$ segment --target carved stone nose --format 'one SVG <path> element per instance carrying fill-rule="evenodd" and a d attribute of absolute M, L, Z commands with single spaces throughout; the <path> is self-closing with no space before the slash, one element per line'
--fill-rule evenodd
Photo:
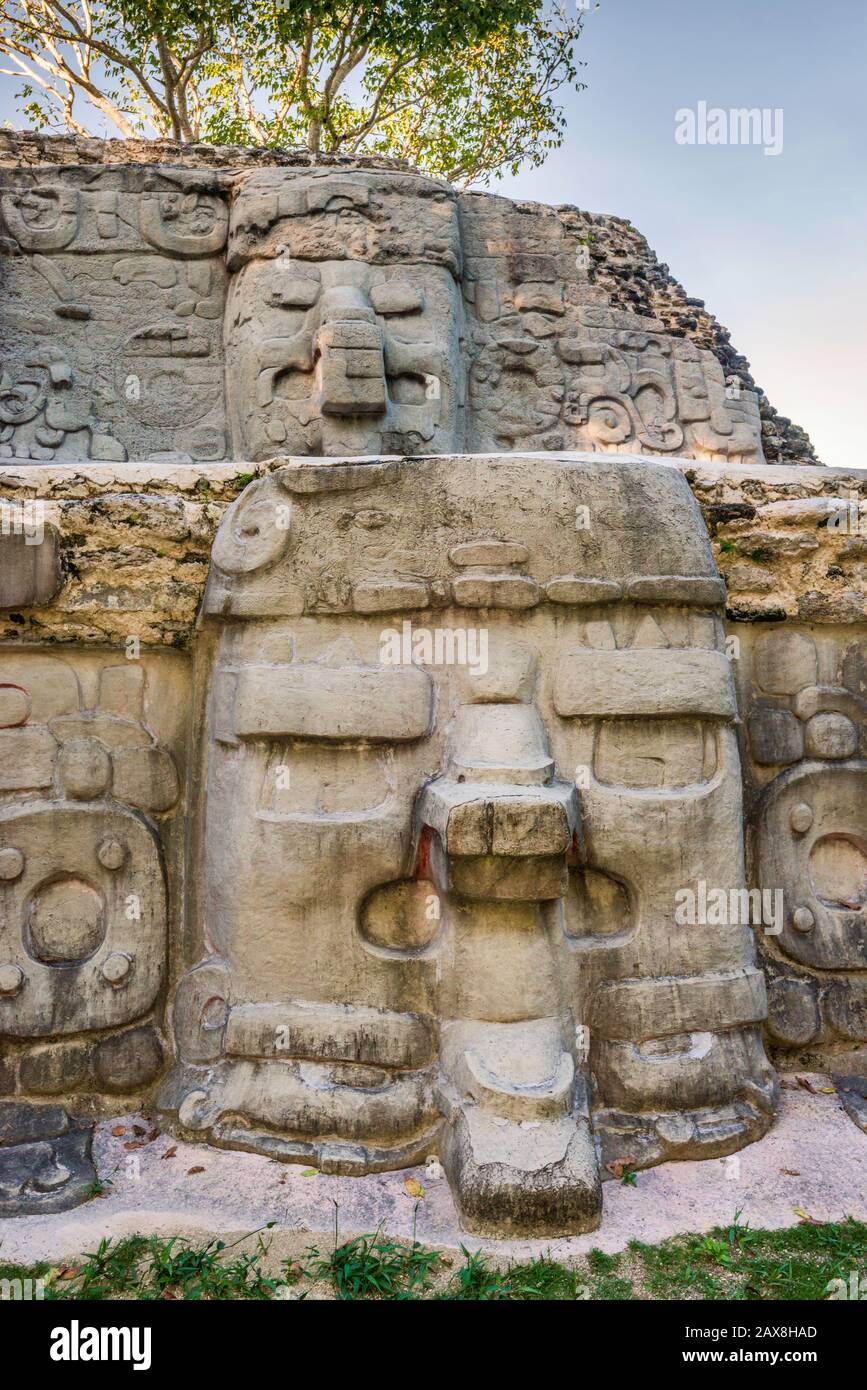
<path fill-rule="evenodd" d="M 382 332 L 360 290 L 346 286 L 326 291 L 321 305 L 321 325 L 316 336 L 315 348 L 318 355 L 322 414 L 335 416 L 379 416 L 387 410 L 387 391 L 384 365 Z"/>
<path fill-rule="evenodd" d="M 564 896 L 568 888 L 567 855 L 578 832 L 579 810 L 575 788 L 559 783 L 540 788 L 494 786 L 482 783 L 456 784 L 447 778 L 430 784 L 423 792 L 419 804 L 420 822 L 435 833 L 430 848 L 430 873 L 439 890 L 466 899 L 493 901 L 504 899 L 529 902 L 550 900 Z"/>
<path fill-rule="evenodd" d="M 431 871 L 439 889 L 466 899 L 544 901 L 563 896 L 568 887 L 567 856 L 579 827 L 578 797 L 573 786 L 553 780 L 553 765 L 540 717 L 532 706 L 487 704 L 460 708 L 452 726 L 446 775 L 425 787 L 419 802 L 420 825 L 435 832 L 431 850 Z"/>

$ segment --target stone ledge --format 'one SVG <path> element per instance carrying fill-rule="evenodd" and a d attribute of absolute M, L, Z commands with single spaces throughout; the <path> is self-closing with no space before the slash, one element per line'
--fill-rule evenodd
<path fill-rule="evenodd" d="M 146 644 L 188 647 L 202 598 L 213 539 L 224 511 L 249 482 L 291 461 L 281 458 L 266 464 L 231 462 L 195 464 L 181 460 L 110 463 L 30 464 L 25 461 L 0 465 L 0 504 L 45 502 L 44 521 L 58 530 L 64 586 L 52 604 L 0 616 L 0 638 L 7 641 L 118 643 L 135 634 Z M 867 470 L 822 467 L 712 464 L 658 457 L 659 467 L 673 467 L 684 473 L 701 508 L 718 564 L 728 584 L 728 615 L 731 623 L 794 620 L 819 623 L 852 623 L 867 620 Z M 850 515 L 843 514 L 844 527 L 828 530 L 828 518 L 837 516 L 831 498 L 846 507 L 853 497 L 861 528 L 853 533 Z M 592 461 L 609 455 L 559 452 L 554 458 Z M 334 467 L 347 460 L 303 459 L 304 464 Z M 492 455 L 511 465 L 520 454 Z"/>
<path fill-rule="evenodd" d="M 180 142 L 168 139 L 103 139 L 66 134 L 49 135 L 31 131 L 0 130 L 0 166 L 30 167 L 52 165 L 171 164 L 175 166 L 217 169 L 225 171 L 270 167 L 382 168 L 413 172 L 412 166 L 405 160 L 375 156 L 346 156 L 312 153 L 305 147 L 259 147 Z"/>
<path fill-rule="evenodd" d="M 341 1239 L 382 1228 L 389 1234 L 456 1251 L 462 1243 L 520 1259 L 547 1254 L 562 1260 L 597 1247 L 611 1253 L 625 1249 L 631 1238 L 654 1242 L 675 1234 L 728 1224 L 736 1206 L 752 1227 L 775 1229 L 792 1226 L 799 1205 L 824 1222 L 865 1217 L 863 1170 L 865 1137 L 845 1114 L 838 1097 L 819 1090 L 830 1083 L 824 1075 L 812 1074 L 813 1094 L 801 1088 L 783 1090 L 779 1114 L 769 1133 L 731 1159 L 666 1163 L 638 1174 L 637 1190 L 612 1181 L 605 1185 L 605 1217 L 601 1228 L 582 1236 L 499 1242 L 469 1236 L 461 1228 L 446 1180 L 430 1183 L 423 1167 L 362 1177 L 304 1176 L 303 1166 L 284 1164 L 258 1155 L 194 1145 L 163 1134 L 137 1151 L 137 1178 L 129 1173 L 123 1137 L 110 1132 L 143 1120 L 140 1114 L 98 1123 L 94 1148 L 99 1173 L 113 1179 L 107 1196 L 64 1214 L 0 1220 L 4 1259 L 23 1263 L 67 1260 L 92 1249 L 102 1236 L 120 1237 L 137 1232 L 204 1240 L 218 1234 L 231 1241 L 271 1221 L 274 1258 L 299 1257 L 307 1245 L 331 1238 L 337 1201 Z M 406 1176 L 416 1177 L 426 1191 L 419 1203 L 406 1195 Z"/>

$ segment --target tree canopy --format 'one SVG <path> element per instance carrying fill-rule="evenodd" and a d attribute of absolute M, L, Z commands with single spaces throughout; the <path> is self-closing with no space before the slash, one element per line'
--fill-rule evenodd
<path fill-rule="evenodd" d="M 524 163 L 538 164 L 563 141 L 564 117 L 556 96 L 563 88 L 581 89 L 573 47 L 581 31 L 582 12 L 566 13 L 566 0 L 451 0 L 443 6 L 405 0 L 122 0 L 7 0 L 0 28 L 0 73 L 19 78 L 18 105 L 31 127 L 91 133 L 95 121 L 100 134 L 256 145 L 302 145 L 315 152 L 395 155 L 462 185 L 485 182 Z"/>

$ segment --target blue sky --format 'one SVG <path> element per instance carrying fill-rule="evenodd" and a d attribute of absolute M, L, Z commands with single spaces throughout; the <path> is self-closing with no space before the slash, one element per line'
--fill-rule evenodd
<path fill-rule="evenodd" d="M 565 143 L 543 166 L 500 181 L 494 191 L 629 217 L 690 294 L 700 296 L 727 328 L 776 408 L 805 427 L 826 464 L 867 465 L 859 437 L 867 360 L 863 344 L 867 314 L 867 186 L 864 147 L 867 124 L 867 4 L 862 0 L 726 0 L 602 0 L 587 16 L 577 55 L 588 64 L 581 72 L 588 90 L 566 96 L 568 125 Z M 765 156 L 760 146 L 682 146 L 675 141 L 675 112 L 704 101 L 711 107 L 783 108 L 783 149 L 777 157 Z M 12 98 L 15 80 L 0 76 L 0 119 L 19 125 Z"/>
<path fill-rule="evenodd" d="M 576 52 L 588 65 L 581 73 L 588 89 L 567 99 L 568 131 L 564 145 L 541 168 L 502 180 L 496 191 L 629 217 L 690 294 L 701 297 L 726 327 L 775 407 L 807 429 L 823 462 L 844 466 L 867 464 L 860 438 L 867 360 L 864 343 L 867 312 L 867 4 L 862 0 L 726 0 L 604 0 L 588 14 Z M 675 112 L 704 100 L 711 106 L 783 108 L 783 150 L 776 158 L 753 146 L 679 146 L 674 140 Z"/>

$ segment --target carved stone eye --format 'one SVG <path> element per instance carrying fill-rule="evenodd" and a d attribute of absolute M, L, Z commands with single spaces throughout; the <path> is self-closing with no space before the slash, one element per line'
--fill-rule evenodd
<path fill-rule="evenodd" d="M 386 316 L 421 312 L 425 305 L 425 297 L 422 291 L 406 281 L 392 280 L 372 287 L 369 297 L 371 305 L 378 314 Z"/>
<path fill-rule="evenodd" d="M 277 271 L 275 282 L 268 290 L 267 299 L 270 304 L 277 307 L 308 309 L 316 303 L 320 293 L 321 286 L 318 280 L 302 276 L 280 274 L 281 264 L 279 260 L 275 263 Z"/>
<path fill-rule="evenodd" d="M 425 378 L 422 374 L 402 373 L 389 378 L 389 393 L 392 400 L 398 404 L 423 404 L 426 398 L 426 383 Z"/>

